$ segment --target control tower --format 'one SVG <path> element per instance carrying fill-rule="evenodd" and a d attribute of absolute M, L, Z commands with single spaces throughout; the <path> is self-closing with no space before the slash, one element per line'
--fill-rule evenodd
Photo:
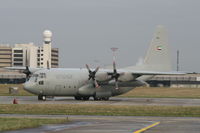
<path fill-rule="evenodd" d="M 40 56 L 41 62 L 40 67 L 45 68 L 51 68 L 51 53 L 52 45 L 51 47 L 52 42 L 51 44 L 52 40 L 52 32 L 49 30 L 45 30 L 43 33 L 43 40 L 44 38 L 43 43 L 43 47 L 41 47 L 40 52 L 41 50 L 40 54 L 41 52 L 41 58 Z"/>

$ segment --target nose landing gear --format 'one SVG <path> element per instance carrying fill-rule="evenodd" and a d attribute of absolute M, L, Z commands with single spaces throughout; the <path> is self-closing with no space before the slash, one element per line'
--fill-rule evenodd
<path fill-rule="evenodd" d="M 38 100 L 41 100 L 46 101 L 46 96 L 44 95 L 38 95 Z"/>

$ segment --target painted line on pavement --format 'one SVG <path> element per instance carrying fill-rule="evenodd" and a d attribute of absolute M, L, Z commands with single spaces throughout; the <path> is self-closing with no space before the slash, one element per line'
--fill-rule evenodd
<path fill-rule="evenodd" d="M 158 125 L 159 124 L 161 123 L 159 122 L 157 122 L 155 123 L 143 128 L 133 132 L 134 133 L 141 133 L 149 129 Z"/>

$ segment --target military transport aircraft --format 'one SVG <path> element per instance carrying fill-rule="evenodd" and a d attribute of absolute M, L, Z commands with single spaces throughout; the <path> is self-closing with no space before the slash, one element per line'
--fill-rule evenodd
<path fill-rule="evenodd" d="M 158 26 L 151 42 L 145 58 L 141 64 L 124 68 L 118 69 L 117 70 L 115 60 L 113 60 L 113 69 L 101 69 L 98 67 L 95 69 L 90 69 L 87 64 L 85 69 L 63 68 L 31 68 L 27 67 L 23 72 L 27 75 L 28 80 L 24 84 L 24 89 L 31 93 L 38 95 L 38 100 L 46 100 L 46 97 L 51 96 L 73 96 L 77 100 L 89 100 L 90 97 L 92 97 L 96 100 L 109 100 L 110 97 L 120 95 L 125 93 L 135 88 L 136 87 L 146 85 L 145 81 L 151 78 L 155 75 L 176 74 L 183 74 L 185 73 L 171 71 L 171 65 L 170 61 L 168 44 L 166 35 L 165 28 L 161 26 Z"/>

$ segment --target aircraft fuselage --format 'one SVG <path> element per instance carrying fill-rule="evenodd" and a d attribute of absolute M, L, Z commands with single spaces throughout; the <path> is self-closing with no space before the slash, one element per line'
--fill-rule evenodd
<path fill-rule="evenodd" d="M 134 87 L 144 85 L 144 84 L 136 80 L 137 81 L 119 83 L 119 89 L 116 89 L 115 86 L 114 82 L 107 82 L 101 83 L 101 85 L 100 86 L 96 88 L 93 83 L 92 81 L 88 80 L 88 71 L 85 69 L 46 69 L 44 70 L 40 70 L 34 73 L 31 77 L 24 85 L 24 89 L 34 94 L 41 96 L 73 96 L 76 98 L 86 98 L 91 96 L 98 99 L 99 98 L 109 98 L 109 97 L 118 95 L 123 94 L 133 89 Z"/>

